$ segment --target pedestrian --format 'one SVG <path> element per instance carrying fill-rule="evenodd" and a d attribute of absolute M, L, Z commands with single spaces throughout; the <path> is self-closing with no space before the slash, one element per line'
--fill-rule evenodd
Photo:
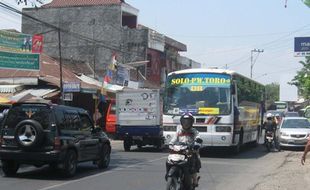
<path fill-rule="evenodd" d="M 100 127 L 100 121 L 102 117 L 102 116 L 98 108 L 96 108 L 95 113 L 93 115 L 93 120 L 95 124 L 96 127 Z"/>
<path fill-rule="evenodd" d="M 305 147 L 304 152 L 301 159 L 301 163 L 303 166 L 306 160 L 306 156 L 310 149 L 310 139 L 309 139 Z"/>

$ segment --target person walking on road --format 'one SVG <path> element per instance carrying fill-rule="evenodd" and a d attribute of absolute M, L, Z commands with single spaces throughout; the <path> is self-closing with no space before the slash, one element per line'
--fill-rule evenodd
<path fill-rule="evenodd" d="M 309 139 L 305 147 L 304 152 L 301 159 L 301 163 L 303 166 L 306 161 L 306 156 L 310 149 L 310 141 Z"/>

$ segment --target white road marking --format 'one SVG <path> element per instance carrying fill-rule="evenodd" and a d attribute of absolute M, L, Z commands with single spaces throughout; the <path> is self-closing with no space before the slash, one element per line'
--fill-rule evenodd
<path fill-rule="evenodd" d="M 86 177 L 79 179 L 74 180 L 63 183 L 58 184 L 54 185 L 39 189 L 37 190 L 48 190 L 58 188 L 62 186 L 63 186 L 77 182 L 78 182 L 90 179 L 104 175 L 109 174 L 114 172 L 123 170 L 129 168 L 130 168 L 141 165 L 148 163 L 156 162 L 157 161 L 167 158 L 166 156 L 164 157 L 163 157 L 147 161 L 135 164 L 120 168 L 112 169 L 109 171 L 105 171 L 107 172 L 100 173 Z"/>

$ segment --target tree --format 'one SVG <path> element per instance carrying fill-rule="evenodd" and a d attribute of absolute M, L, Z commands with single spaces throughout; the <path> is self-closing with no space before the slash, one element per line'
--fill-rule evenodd
<path fill-rule="evenodd" d="M 23 5 L 27 6 L 38 7 L 44 4 L 51 2 L 51 0 L 16 0 L 17 5 Z"/>
<path fill-rule="evenodd" d="M 303 68 L 299 71 L 298 71 L 296 76 L 294 78 L 289 84 L 294 85 L 299 89 L 300 93 L 305 99 L 309 99 L 310 95 L 310 57 L 306 57 L 306 59 L 307 60 L 298 62 L 303 65 Z"/>
<path fill-rule="evenodd" d="M 280 86 L 278 83 L 273 83 L 265 85 L 266 97 L 266 101 L 270 104 L 274 102 L 279 100 L 279 96 Z"/>

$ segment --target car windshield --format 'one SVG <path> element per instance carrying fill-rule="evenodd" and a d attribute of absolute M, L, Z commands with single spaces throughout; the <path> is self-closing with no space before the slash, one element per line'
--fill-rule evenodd
<path fill-rule="evenodd" d="M 190 112 L 196 115 L 225 115 L 231 113 L 231 102 L 230 75 L 225 74 L 197 73 L 193 73 L 191 74 L 183 74 L 173 75 L 168 78 L 166 85 L 166 91 L 164 109 L 164 114 L 174 114 L 178 115 L 186 112 Z"/>
<path fill-rule="evenodd" d="M 308 120 L 306 119 L 287 119 L 289 120 L 284 120 L 283 124 L 282 124 L 281 128 L 310 128 L 310 124 Z"/>
<path fill-rule="evenodd" d="M 18 106 L 12 107 L 9 111 L 7 118 L 6 118 L 4 126 L 8 126 L 10 128 L 15 128 L 18 123 L 24 120 L 30 119 L 38 122 L 42 125 L 43 129 L 47 129 L 49 126 L 49 117 L 50 109 L 45 105 L 41 105 L 25 104 Z"/>

